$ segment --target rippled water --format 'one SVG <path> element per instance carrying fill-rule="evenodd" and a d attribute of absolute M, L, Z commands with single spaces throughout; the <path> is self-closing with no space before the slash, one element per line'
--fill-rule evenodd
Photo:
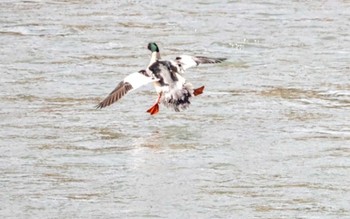
<path fill-rule="evenodd" d="M 350 2 L 346 0 L 322 1 L 208 1 L 128 0 L 114 1 L 64 0 L 22 1 L 8 0 L 0 2 L 0 65 L 1 69 L 0 104 L 0 217 L 5 218 L 281 218 L 350 218 L 350 44 Z M 144 111 L 154 103 L 155 95 L 152 86 L 136 91 L 111 107 L 101 110 L 95 110 L 96 104 L 106 96 L 123 77 L 146 66 L 150 57 L 145 47 L 149 41 L 157 41 L 164 57 L 172 58 L 181 53 L 229 58 L 226 63 L 191 70 L 186 77 L 196 86 L 206 85 L 205 93 L 195 98 L 187 111 L 176 113 L 163 107 L 157 116 L 149 116 Z"/>

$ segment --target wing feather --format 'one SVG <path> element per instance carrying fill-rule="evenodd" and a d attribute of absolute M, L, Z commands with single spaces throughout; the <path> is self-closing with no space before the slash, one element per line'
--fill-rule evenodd
<path fill-rule="evenodd" d="M 193 57 L 194 61 L 198 63 L 198 65 L 201 64 L 209 64 L 220 63 L 226 60 L 226 58 L 213 58 L 201 56 L 195 56 Z"/>
<path fill-rule="evenodd" d="M 129 91 L 133 89 L 132 85 L 130 83 L 122 81 L 117 86 L 105 99 L 98 104 L 97 108 L 100 109 L 108 106 L 116 102 L 129 92 Z"/>
<path fill-rule="evenodd" d="M 181 66 L 183 70 L 185 70 L 189 68 L 198 66 L 200 64 L 209 64 L 220 63 L 226 60 L 226 58 L 214 58 L 202 56 L 196 56 L 183 55 L 176 57 L 175 61 Z"/>
<path fill-rule="evenodd" d="M 148 76 L 143 69 L 141 71 L 128 75 L 124 80 L 120 82 L 112 92 L 102 101 L 98 104 L 96 108 L 99 109 L 106 107 L 118 101 L 119 100 L 128 93 L 142 86 L 147 84 L 159 80 Z"/>

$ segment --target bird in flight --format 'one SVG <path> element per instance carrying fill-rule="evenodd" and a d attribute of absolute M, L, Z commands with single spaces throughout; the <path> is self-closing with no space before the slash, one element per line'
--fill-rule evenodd
<path fill-rule="evenodd" d="M 178 112 L 189 107 L 191 98 L 200 94 L 203 93 L 204 87 L 194 88 L 192 84 L 186 81 L 183 75 L 187 69 L 203 64 L 211 64 L 223 62 L 227 58 L 211 58 L 203 56 L 197 56 L 181 55 L 176 57 L 175 60 L 162 60 L 160 56 L 159 48 L 156 43 L 153 42 L 148 44 L 147 48 L 151 51 L 151 59 L 147 68 L 130 74 L 122 80 L 110 94 L 96 106 L 100 109 L 106 107 L 116 102 L 128 93 L 150 83 L 153 83 L 158 96 L 154 105 L 146 111 L 152 115 L 154 115 L 159 112 L 159 105 L 160 103 L 169 108 L 171 108 Z"/>

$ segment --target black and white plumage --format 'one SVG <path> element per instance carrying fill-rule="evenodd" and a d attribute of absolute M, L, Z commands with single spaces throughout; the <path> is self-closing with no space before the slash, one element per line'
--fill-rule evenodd
<path fill-rule="evenodd" d="M 156 114 L 159 110 L 159 103 L 161 103 L 167 107 L 179 111 L 188 108 L 192 97 L 202 93 L 204 86 L 194 89 L 191 83 L 187 82 L 182 75 L 188 68 L 194 67 L 200 64 L 219 63 L 225 60 L 221 58 L 210 58 L 202 56 L 193 56 L 183 55 L 179 56 L 174 60 L 160 60 L 160 55 L 158 47 L 154 42 L 152 53 L 152 57 L 149 66 L 144 70 L 130 74 L 120 82 L 112 92 L 102 101 L 98 104 L 97 108 L 103 108 L 108 106 L 119 100 L 128 93 L 142 86 L 153 82 L 153 83 L 158 94 L 158 98 L 155 104 L 147 111 L 152 115 Z"/>
<path fill-rule="evenodd" d="M 158 102 L 161 103 L 170 108 L 172 108 L 176 111 L 180 111 L 180 109 L 186 109 L 190 103 L 190 99 L 193 95 L 193 89 L 192 84 L 186 82 L 185 78 L 179 74 L 180 69 L 174 61 L 156 61 L 147 68 L 147 70 L 142 70 L 138 72 L 133 73 L 127 76 L 124 80 L 120 82 L 112 92 L 102 101 L 98 104 L 97 108 L 103 108 L 108 106 L 121 99 L 125 95 L 130 92 L 140 87 L 149 83 L 154 83 L 158 94 L 161 94 Z"/>
<path fill-rule="evenodd" d="M 167 108 L 172 108 L 176 111 L 180 111 L 182 109 L 186 109 L 190 104 L 190 98 L 194 96 L 194 90 L 192 84 L 186 81 L 184 77 L 180 75 L 180 68 L 175 61 L 157 61 L 150 66 L 149 65 L 149 69 L 155 77 L 160 79 L 159 81 L 155 82 L 155 86 L 157 91 L 161 94 L 158 102 L 163 103 Z"/>

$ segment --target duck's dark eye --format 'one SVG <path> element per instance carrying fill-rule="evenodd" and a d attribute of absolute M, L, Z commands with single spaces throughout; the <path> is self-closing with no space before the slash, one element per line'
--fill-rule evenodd
<path fill-rule="evenodd" d="M 177 65 L 180 67 L 183 65 L 179 64 Z"/>
<path fill-rule="evenodd" d="M 176 57 L 176 60 L 180 60 L 182 58 L 180 57 Z"/>

